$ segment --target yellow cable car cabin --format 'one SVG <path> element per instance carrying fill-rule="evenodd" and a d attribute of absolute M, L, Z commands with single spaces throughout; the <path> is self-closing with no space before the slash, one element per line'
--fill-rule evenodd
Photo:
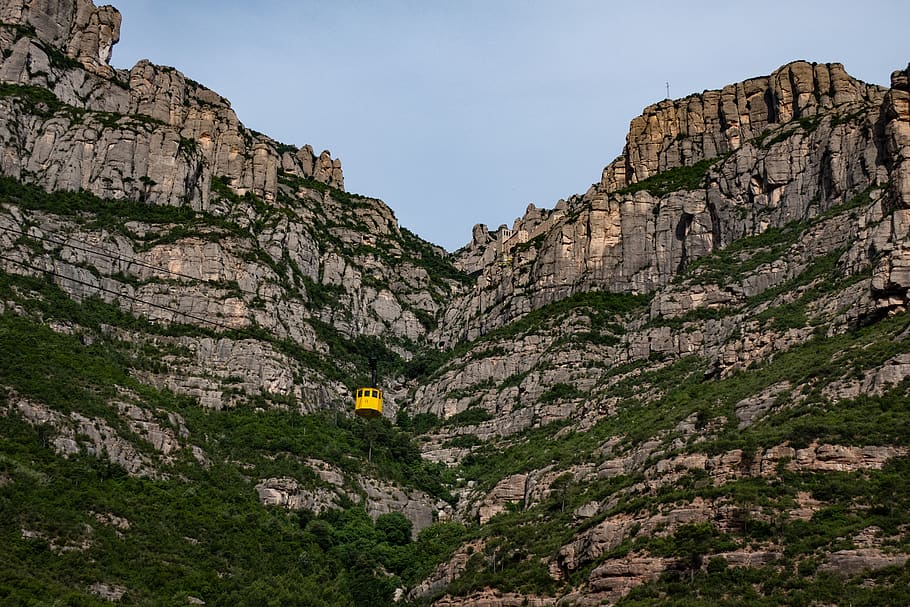
<path fill-rule="evenodd" d="M 377 387 L 377 362 L 376 358 L 370 357 L 371 373 L 371 386 L 356 389 L 355 414 L 361 417 L 368 418 L 380 417 L 382 413 L 383 399 L 382 390 Z"/>
<path fill-rule="evenodd" d="M 367 418 L 381 417 L 382 413 L 383 398 L 381 389 L 374 387 L 368 387 L 356 389 L 355 413 L 359 416 Z"/>

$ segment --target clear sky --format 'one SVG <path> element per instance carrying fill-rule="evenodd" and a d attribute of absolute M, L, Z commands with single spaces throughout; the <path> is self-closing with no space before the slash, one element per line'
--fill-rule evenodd
<path fill-rule="evenodd" d="M 585 191 L 621 151 L 629 122 L 643 107 L 666 97 L 666 82 L 674 99 L 768 73 L 791 60 L 843 63 L 851 76 L 887 86 L 891 72 L 910 63 L 910 3 L 905 0 L 766 0 L 760 3 L 735 1 L 477 0 L 109 0 L 124 14 L 120 42 L 114 49 L 112 64 L 127 69 L 143 58 L 176 68 L 229 99 L 244 124 L 281 142 L 327 150 L 342 160 L 346 190 L 383 199 L 395 211 L 401 225 L 452 251 L 468 242 L 474 223 L 511 224 L 530 202 L 550 209 L 558 199 Z"/>

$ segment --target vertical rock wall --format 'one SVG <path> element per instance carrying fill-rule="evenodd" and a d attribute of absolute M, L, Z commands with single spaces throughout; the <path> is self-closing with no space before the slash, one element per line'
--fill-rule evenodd
<path fill-rule="evenodd" d="M 851 79 L 841 64 L 814 64 L 798 61 L 782 67 L 769 75 L 677 100 L 666 100 L 645 109 L 642 115 L 632 120 L 623 155 L 604 169 L 601 181 L 584 194 L 559 203 L 538 238 L 515 244 L 513 235 L 540 225 L 541 210 L 535 208 L 516 222 L 511 231 L 500 230 L 495 236 L 475 228 L 473 242 L 459 254 L 463 267 L 483 272 L 474 289 L 450 307 L 435 337 L 440 344 L 474 338 L 546 304 L 580 291 L 593 289 L 645 293 L 664 285 L 694 260 L 738 239 L 823 213 L 869 187 L 891 182 L 895 207 L 906 200 L 902 160 L 905 154 L 907 121 L 899 117 L 906 109 L 905 72 L 897 72 L 892 91 Z M 688 183 L 630 191 L 623 189 L 649 178 L 716 158 L 695 186 Z"/>
<path fill-rule="evenodd" d="M 604 169 L 600 184 L 608 191 L 617 190 L 671 168 L 688 165 L 738 149 L 743 143 L 760 135 L 769 125 L 785 123 L 795 119 L 809 117 L 849 102 L 880 103 L 882 92 L 879 87 L 867 85 L 849 76 L 840 63 L 814 64 L 798 61 L 785 65 L 766 77 L 754 78 L 716 90 L 691 95 L 683 99 L 663 101 L 647 107 L 641 115 L 632 120 L 623 154 Z"/>
<path fill-rule="evenodd" d="M 113 45 L 119 40 L 120 13 L 112 7 L 97 7 L 89 0 L 18 0 L 0 8 L 0 43 L 6 51 L 0 61 L 0 82 L 49 89 L 60 103 L 34 98 L 34 90 L 10 91 L 0 99 L 0 170 L 7 175 L 53 190 L 83 189 L 102 197 L 144 200 L 153 204 L 176 205 L 188 204 L 197 209 L 208 209 L 212 177 L 223 178 L 239 195 L 251 191 L 268 200 L 275 199 L 278 170 L 313 179 L 342 190 L 344 186 L 341 163 L 326 152 L 316 156 L 311 147 L 291 148 L 244 128 L 226 99 L 172 69 L 141 61 L 131 70 L 114 70 L 108 63 Z"/>
<path fill-rule="evenodd" d="M 83 64 L 87 70 L 109 77 L 114 72 L 109 65 L 112 48 L 119 41 L 121 18 L 120 12 L 111 6 L 96 7 L 91 0 L 9 0 L 0 10 L 0 21 L 7 24 L 16 24 L 33 28 L 37 39 L 53 48 L 63 51 L 66 56 Z"/>

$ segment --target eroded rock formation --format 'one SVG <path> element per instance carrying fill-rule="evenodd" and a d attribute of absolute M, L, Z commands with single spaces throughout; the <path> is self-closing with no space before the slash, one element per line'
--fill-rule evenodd
<path fill-rule="evenodd" d="M 9 50 L 0 61 L 0 82 L 48 89 L 52 94 L 36 98 L 34 89 L 9 90 L 0 100 L 0 110 L 5 116 L 0 135 L 0 172 L 51 190 L 85 190 L 102 197 L 140 200 L 163 205 L 188 205 L 200 210 L 210 210 L 212 178 L 223 179 L 237 193 L 253 192 L 269 201 L 276 199 L 278 169 L 343 189 L 342 165 L 327 152 L 316 155 L 310 146 L 288 147 L 244 128 L 225 98 L 184 76 L 179 71 L 140 60 L 131 70 L 114 70 L 108 63 L 113 45 L 119 40 L 120 14 L 111 6 L 98 8 L 89 0 L 63 3 L 35 1 L 6 4 L 0 28 L 0 45 Z"/>
<path fill-rule="evenodd" d="M 840 64 L 815 65 L 796 61 L 765 77 L 650 107 L 632 122 L 623 155 L 605 170 L 603 179 L 584 194 L 559 202 L 551 212 L 533 207 L 511 227 L 489 232 L 481 225 L 475 227 L 471 243 L 458 253 L 462 268 L 482 273 L 474 288 L 451 306 L 433 339 L 446 344 L 477 337 L 546 304 L 591 289 L 644 293 L 663 287 L 692 262 L 739 239 L 821 215 L 870 187 L 887 188 L 886 215 L 907 204 L 904 164 L 907 130 L 906 72 L 895 72 L 891 90 L 850 79 Z M 878 261 L 876 291 L 906 293 L 903 214 L 892 215 L 893 230 L 879 244 L 890 252 Z M 645 181 L 661 172 L 664 181 Z"/>

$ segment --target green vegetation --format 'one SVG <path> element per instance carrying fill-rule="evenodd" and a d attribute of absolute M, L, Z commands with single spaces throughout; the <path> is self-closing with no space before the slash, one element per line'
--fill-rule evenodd
<path fill-rule="evenodd" d="M 467 355 L 469 351 L 477 351 L 485 345 L 514 339 L 518 336 L 547 327 L 556 326 L 572 313 L 585 313 L 590 318 L 592 330 L 586 334 L 593 342 L 611 345 L 616 342 L 614 334 L 624 331 L 617 320 L 624 316 L 644 309 L 650 300 L 650 296 L 600 291 L 590 291 L 579 293 L 533 310 L 519 319 L 493 330 L 472 342 L 462 342 L 446 351 L 427 349 L 421 352 L 405 365 L 403 371 L 406 377 L 413 379 L 431 378 L 448 369 L 449 363 Z"/>
<path fill-rule="evenodd" d="M 539 402 L 543 404 L 551 403 L 557 401 L 578 399 L 588 395 L 574 386 L 564 383 L 556 383 L 549 387 L 539 398 Z"/>
<path fill-rule="evenodd" d="M 901 526 L 909 522 L 907 490 L 910 460 L 901 457 L 886 465 L 883 470 L 864 473 L 825 473 L 803 474 L 783 473 L 774 484 L 756 479 L 752 483 L 764 483 L 759 493 L 744 497 L 743 505 L 761 505 L 764 512 L 777 514 L 770 520 L 742 518 L 738 532 L 745 536 L 742 541 L 779 541 L 784 550 L 781 560 L 763 567 L 730 568 L 724 559 L 709 556 L 724 549 L 711 529 L 712 541 L 698 541 L 710 532 L 705 526 L 688 526 L 685 542 L 680 546 L 679 529 L 666 548 L 658 549 L 658 553 L 680 556 L 680 548 L 698 557 L 694 562 L 703 561 L 706 566 L 674 569 L 662 575 L 660 580 L 635 589 L 618 604 L 626 606 L 650 605 L 657 601 L 663 604 L 684 606 L 700 604 L 770 606 L 784 604 L 809 606 L 818 602 L 865 605 L 906 604 L 910 597 L 910 566 L 890 567 L 856 576 L 842 576 L 818 570 L 820 550 L 841 550 L 855 547 L 849 538 L 872 525 L 888 535 L 899 534 Z M 779 515 L 789 508 L 797 491 L 810 491 L 813 497 L 829 503 L 807 520 L 792 519 Z M 905 540 L 889 548 L 908 550 Z"/>
<path fill-rule="evenodd" d="M 328 193 L 337 201 L 350 208 L 369 207 L 369 203 L 370 199 L 359 194 L 349 192 L 329 185 L 325 183 L 309 177 L 301 177 L 284 172 L 279 172 L 279 182 L 294 189 L 305 188 L 313 190 L 322 193 Z"/>
<path fill-rule="evenodd" d="M 122 604 L 164 605 L 193 596 L 214 604 L 258 604 L 266 598 L 290 605 L 389 605 L 394 586 L 415 581 L 449 550 L 462 528 L 444 525 L 423 531 L 421 543 L 410 543 L 410 526 L 399 514 L 380 517 L 374 525 L 361 509 L 351 508 L 319 517 L 261 506 L 253 486 L 257 479 L 287 475 L 312 488 L 322 482 L 300 462 L 310 456 L 332 463 L 351 478 L 360 474 L 391 480 L 452 500 L 443 483 L 450 473 L 421 459 L 411 437 L 382 420 L 371 423 L 326 412 L 303 416 L 293 412 L 262 408 L 256 400 L 230 411 L 204 411 L 188 399 L 147 387 L 132 377 L 131 370 L 153 352 L 136 350 L 135 346 L 97 336 L 86 345 L 79 335 L 58 334 L 41 324 L 7 313 L 0 315 L 0 403 L 11 403 L 13 395 L 46 405 L 64 416 L 71 413 L 104 420 L 167 473 L 161 480 L 134 478 L 105 460 L 83 455 L 65 460 L 46 447 L 55 429 L 27 425 L 15 416 L 0 416 L 0 543 L 0 598 L 5 605 L 25 605 L 66 596 L 70 604 L 101 605 L 87 590 L 96 580 L 128 588 Z M 214 464 L 203 468 L 184 450 L 172 464 L 164 463 L 150 445 L 129 430 L 110 403 L 128 394 L 152 410 L 181 414 L 194 442 Z M 32 299 L 29 307 L 84 321 L 86 330 L 124 316 L 114 308 L 90 300 L 79 304 L 60 296 L 61 309 L 43 298 Z M 4 276 L 6 298 L 26 285 L 40 286 L 41 280 Z M 129 528 L 123 532 L 97 518 L 109 514 L 129 520 Z M 40 293 L 55 296 L 49 286 Z"/>
<path fill-rule="evenodd" d="M 833 207 L 811 220 L 791 222 L 782 227 L 771 227 L 758 234 L 746 236 L 736 240 L 725 247 L 695 260 L 676 278 L 676 282 L 696 280 L 701 283 L 709 283 L 722 284 L 734 277 L 741 277 L 763 265 L 781 259 L 791 247 L 803 238 L 808 229 L 834 216 L 869 204 L 872 192 L 876 187 L 872 186 L 854 195 L 844 204 Z"/>
<path fill-rule="evenodd" d="M 238 467 L 219 462 L 208 468 L 185 466 L 182 480 L 130 478 L 119 468 L 92 457 L 59 458 L 43 446 L 39 430 L 7 416 L 0 416 L 0 474 L 9 481 L 0 486 L 0 545 L 0 603 L 15 606 L 66 600 L 66 604 L 95 606 L 109 604 L 91 595 L 88 588 L 97 581 L 126 588 L 121 605 L 169 605 L 196 597 L 212 605 L 260 605 L 267 604 L 324 606 L 392 605 L 391 593 L 398 584 L 415 582 L 439 560 L 464 531 L 458 525 L 444 524 L 425 529 L 416 543 L 410 541 L 410 525 L 400 514 L 383 515 L 374 524 L 361 507 L 317 516 L 261 506 L 247 478 Z M 128 527 L 119 529 L 109 522 L 111 516 L 126 520 Z"/>
<path fill-rule="evenodd" d="M 548 304 L 530 312 L 519 319 L 488 333 L 482 340 L 491 342 L 510 338 L 540 328 L 545 325 L 555 325 L 572 312 L 585 311 L 591 314 L 592 329 L 609 329 L 618 327 L 615 323 L 618 318 L 644 308 L 650 300 L 650 296 L 600 291 L 589 291 L 575 294 L 567 298 Z"/>
<path fill-rule="evenodd" d="M 133 129 L 164 125 L 162 121 L 143 114 L 126 114 L 89 110 L 65 104 L 50 90 L 40 87 L 7 83 L 0 83 L 0 98 L 8 98 L 16 100 L 27 114 L 35 115 L 45 118 L 61 115 L 76 123 L 80 123 L 87 119 L 93 119 L 108 128 L 127 126 Z M 65 67 L 73 65 L 82 65 L 57 51 L 49 54 L 53 63 L 58 62 L 57 67 Z"/>
<path fill-rule="evenodd" d="M 689 277 L 695 275 L 703 283 L 722 283 L 731 277 L 742 276 L 764 264 L 777 260 L 796 242 L 806 229 L 806 224 L 802 222 L 793 222 L 781 228 L 772 227 L 759 234 L 738 239 L 726 247 L 692 262 L 689 266 L 684 276 Z"/>
<path fill-rule="evenodd" d="M 64 104 L 48 89 L 41 87 L 8 83 L 0 83 L 0 97 L 17 99 L 24 104 L 23 108 L 29 113 L 35 114 L 46 117 L 64 108 Z"/>
<path fill-rule="evenodd" d="M 26 209 L 43 211 L 70 218 L 81 219 L 88 226 L 101 226 L 112 228 L 129 221 L 137 221 L 155 224 L 185 224 L 197 221 L 211 222 L 215 219 L 196 212 L 185 206 L 171 206 L 151 205 L 140 201 L 103 199 L 83 191 L 64 191 L 46 192 L 36 186 L 23 184 L 9 177 L 0 177 L 0 201 L 13 203 Z"/>
<path fill-rule="evenodd" d="M 17 41 L 23 37 L 29 37 L 36 38 L 37 34 L 34 26 L 25 24 L 0 22 L 0 28 L 12 30 L 17 34 L 15 40 Z"/>
<path fill-rule="evenodd" d="M 796 118 L 773 129 L 766 131 L 751 141 L 758 147 L 764 149 L 769 149 L 776 144 L 787 140 L 800 131 L 807 135 L 813 133 L 819 126 L 826 115 L 821 113 L 815 115 Z M 844 121 L 854 120 L 857 116 L 851 117 L 844 117 Z M 832 125 L 837 124 L 832 121 Z"/>
<path fill-rule="evenodd" d="M 406 228 L 401 228 L 401 245 L 405 252 L 405 259 L 426 270 L 431 279 L 436 282 L 448 280 L 463 285 L 473 284 L 473 279 L 467 274 L 455 268 L 447 257 L 439 252 L 429 243 L 423 240 Z"/>
<path fill-rule="evenodd" d="M 645 179 L 619 190 L 618 194 L 630 194 L 640 191 L 646 191 L 659 198 L 678 191 L 690 191 L 704 187 L 707 173 L 711 167 L 727 157 L 722 156 L 699 161 L 692 165 L 676 167 L 662 171 Z"/>
<path fill-rule="evenodd" d="M 821 604 L 868 605 L 902 605 L 910 602 L 910 567 L 892 567 L 848 579 L 831 573 L 809 576 L 791 572 L 778 565 L 754 568 L 729 568 L 723 560 L 709 563 L 707 569 L 684 577 L 675 571 L 664 575 L 659 582 L 647 584 L 634 590 L 616 605 L 620 607 L 644 607 L 656 604 L 678 607 L 690 607 L 709 604 L 724 607 L 775 607 L 781 605 L 804 607 Z"/>
<path fill-rule="evenodd" d="M 405 432 L 409 432 L 418 435 L 427 433 L 441 426 L 441 421 L 435 414 L 429 413 L 418 413 L 412 417 L 409 413 L 406 408 L 402 407 L 398 412 L 396 416 L 396 426 Z"/>
<path fill-rule="evenodd" d="M 485 409 L 475 405 L 475 407 L 470 407 L 450 417 L 445 420 L 445 425 L 453 426 L 474 425 L 490 420 L 494 417 Z"/>
<path fill-rule="evenodd" d="M 546 231 L 527 241 L 516 244 L 512 249 L 512 255 L 516 256 L 525 251 L 532 249 L 539 249 L 545 241 L 547 236 Z"/>
<path fill-rule="evenodd" d="M 598 394 L 622 398 L 623 406 L 612 416 L 602 418 L 587 432 L 562 432 L 563 425 L 558 423 L 529 431 L 505 444 L 487 443 L 463 460 L 464 475 L 487 488 L 506 475 L 540 469 L 555 461 L 563 467 L 589 460 L 603 442 L 612 436 L 625 436 L 624 444 L 631 447 L 656 436 L 665 435 L 697 411 L 699 419 L 726 418 L 726 427 L 711 440 L 691 448 L 716 454 L 738 448 L 751 453 L 758 447 L 786 443 L 801 447 L 814 440 L 847 445 L 863 445 L 870 435 L 883 444 L 908 444 L 910 433 L 909 385 L 900 385 L 880 396 L 866 396 L 830 403 L 822 395 L 819 386 L 834 379 L 854 376 L 863 369 L 876 368 L 899 353 L 910 350 L 910 344 L 897 337 L 910 328 L 910 320 L 904 315 L 844 334 L 830 337 L 818 335 L 808 342 L 776 355 L 773 359 L 719 381 L 707 378 L 707 363 L 698 357 L 684 357 L 672 363 L 630 374 L 631 368 L 616 368 L 603 379 L 608 388 L 595 389 Z M 810 387 L 803 406 L 784 409 L 741 431 L 733 407 L 742 400 L 781 382 Z M 644 393 L 661 395 L 653 402 L 640 398 Z"/>
<path fill-rule="evenodd" d="M 325 413 L 306 416 L 279 410 L 256 411 L 261 403 L 252 398 L 250 408 L 240 407 L 227 414 L 205 411 L 186 399 L 152 389 L 134 379 L 129 371 L 148 367 L 148 358 L 155 351 L 137 350 L 132 345 L 109 339 L 96 339 L 86 346 L 78 335 L 57 334 L 42 324 L 7 313 L 0 315 L 0 384 L 64 414 L 73 413 L 100 418 L 131 436 L 110 401 L 119 398 L 123 389 L 135 393 L 142 401 L 161 408 L 181 413 L 200 432 L 220 439 L 207 448 L 224 461 L 245 461 L 263 468 L 262 475 L 291 474 L 298 469 L 297 454 L 308 454 L 334 463 L 343 469 L 356 472 L 351 463 L 369 459 L 368 469 L 375 475 L 422 488 L 439 497 L 450 499 L 440 480 L 441 470 L 422 460 L 408 435 L 397 430 L 386 421 L 368 423 L 342 416 L 337 419 Z M 96 311 L 118 314 L 89 299 L 85 307 L 71 303 L 78 311 L 75 317 L 84 319 Z M 99 316 L 87 326 L 99 326 L 111 316 Z"/>

